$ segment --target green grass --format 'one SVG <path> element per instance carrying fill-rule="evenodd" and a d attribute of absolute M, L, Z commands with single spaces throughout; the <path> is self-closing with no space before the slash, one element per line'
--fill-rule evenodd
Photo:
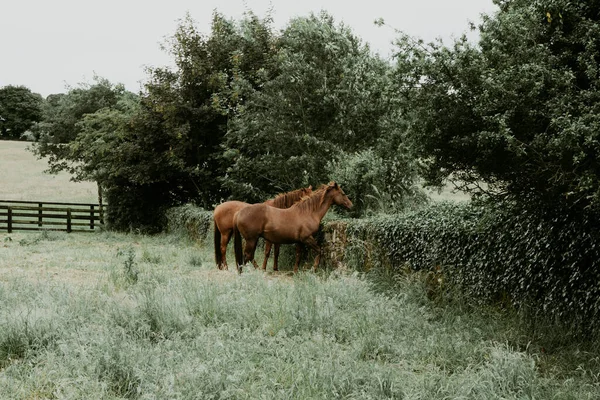
<path fill-rule="evenodd" d="M 64 172 L 54 175 L 43 173 L 48 168 L 47 161 L 38 159 L 27 149 L 32 143 L 17 141 L 0 141 L 0 200 L 50 201 L 61 202 L 98 203 L 97 187 L 95 183 L 89 182 L 71 182 L 69 173 Z"/>
<path fill-rule="evenodd" d="M 512 318 L 493 311 L 474 311 L 456 306 L 441 306 L 428 300 L 419 275 L 408 275 L 396 278 L 374 274 L 367 276 L 341 270 L 297 274 L 266 274 L 248 267 L 243 274 L 215 269 L 212 250 L 171 235 L 149 237 L 106 232 L 101 234 L 23 233 L 0 235 L 0 398 L 113 399 L 118 398 L 199 399 L 222 398 L 257 399 L 595 399 L 600 397 L 598 370 L 592 354 L 570 358 L 562 351 L 551 356 L 521 348 L 528 340 Z"/>

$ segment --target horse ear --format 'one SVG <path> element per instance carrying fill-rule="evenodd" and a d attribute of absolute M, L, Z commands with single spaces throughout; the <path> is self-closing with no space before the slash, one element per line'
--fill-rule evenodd
<path fill-rule="evenodd" d="M 306 189 L 308 190 L 312 190 L 312 185 L 308 185 L 310 186 Z"/>

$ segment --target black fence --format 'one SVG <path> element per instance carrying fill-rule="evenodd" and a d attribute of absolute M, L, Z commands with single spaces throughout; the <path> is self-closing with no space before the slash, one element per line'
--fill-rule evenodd
<path fill-rule="evenodd" d="M 104 218 L 104 206 L 97 204 L 71 203 L 36 201 L 22 201 L 0 200 L 0 231 L 6 231 L 10 232 L 16 231 L 53 230 L 71 232 L 92 232 L 103 226 Z"/>

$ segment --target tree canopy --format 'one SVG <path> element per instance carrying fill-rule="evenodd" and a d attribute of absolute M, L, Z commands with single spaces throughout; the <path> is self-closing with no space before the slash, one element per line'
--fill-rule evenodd
<path fill-rule="evenodd" d="M 92 167 L 86 164 L 88 160 L 83 154 L 84 150 L 79 144 L 80 134 L 85 126 L 83 122 L 85 118 L 97 112 L 104 113 L 122 108 L 124 98 L 134 99 L 135 95 L 126 91 L 123 85 L 114 85 L 105 79 L 96 76 L 94 84 L 83 84 L 78 87 L 72 88 L 65 94 L 54 94 L 48 96 L 42 108 L 42 120 L 33 130 L 37 140 L 33 148 L 34 153 L 40 157 L 48 157 L 50 173 L 65 170 L 73 174 L 75 180 L 96 180 L 90 172 Z M 105 140 L 104 136 L 98 140 Z M 82 171 L 87 169 L 87 173 Z"/>
<path fill-rule="evenodd" d="M 465 188 L 476 193 L 491 192 L 519 199 L 536 199 L 545 203 L 558 202 L 571 206 L 597 209 L 600 204 L 600 129 L 598 48 L 600 44 L 600 1 L 574 2 L 564 0 L 544 1 L 507 0 L 496 2 L 501 9 L 496 15 L 485 17 L 480 26 L 480 40 L 477 46 L 463 38 L 450 47 L 433 44 L 425 45 L 405 37 L 399 41 L 397 74 L 400 87 L 411 99 L 412 137 L 418 156 L 427 163 L 429 182 L 440 183 L 443 178 L 454 177 L 472 186 Z"/>
<path fill-rule="evenodd" d="M 382 166 L 379 170 L 370 173 L 390 178 L 394 175 L 393 168 L 397 169 L 396 179 L 378 179 L 378 189 L 396 195 L 406 194 L 406 187 L 397 184 L 402 183 L 409 187 L 415 172 L 401 146 L 402 124 L 394 110 L 400 105 L 391 90 L 391 69 L 389 63 L 372 54 L 369 48 L 343 24 L 336 24 L 331 16 L 322 13 L 293 19 L 277 39 L 272 78 L 250 96 L 246 104 L 231 121 L 227 135 L 225 157 L 230 163 L 227 174 L 222 180 L 237 198 L 259 201 L 274 193 L 328 181 L 334 176 L 340 177 L 360 210 L 375 181 L 354 168 L 346 169 L 346 174 L 337 173 L 347 160 L 368 156 L 372 162 L 369 167 Z"/>
<path fill-rule="evenodd" d="M 24 86 L 17 86 L 10 85 L 0 88 L 0 138 L 7 139 L 20 139 L 23 134 L 34 126 L 34 124 L 42 120 L 42 110 L 43 100 L 42 96 L 36 93 L 32 93 L 31 90 Z"/>

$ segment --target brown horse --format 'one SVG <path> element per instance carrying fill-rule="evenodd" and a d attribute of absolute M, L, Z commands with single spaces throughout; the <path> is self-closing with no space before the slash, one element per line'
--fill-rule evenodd
<path fill-rule="evenodd" d="M 234 244 L 237 268 L 241 274 L 241 265 L 251 261 L 257 267 L 254 255 L 258 239 L 261 236 L 271 243 L 278 244 L 303 243 L 318 252 L 312 269 L 316 270 L 320 260 L 320 248 L 312 235 L 317 232 L 322 219 L 333 204 L 351 208 L 352 203 L 337 183 L 331 182 L 287 209 L 278 209 L 264 204 L 256 204 L 243 208 L 235 215 L 233 224 Z M 299 258 L 299 252 L 297 252 L 294 272 L 298 272 Z M 242 251 L 242 235 L 246 240 L 245 247 Z"/>
<path fill-rule="evenodd" d="M 251 204 L 239 201 L 227 201 L 217 206 L 213 212 L 214 228 L 214 237 L 215 257 L 216 263 L 218 268 L 227 270 L 226 254 L 227 246 L 231 238 L 233 230 L 233 220 L 235 213 Z M 281 194 L 263 203 L 273 207 L 282 208 L 288 208 L 298 201 L 302 198 L 312 193 L 312 186 Z M 267 262 L 271 249 L 271 242 L 265 242 L 265 257 L 263 263 L 263 269 L 266 269 Z M 275 245 L 274 266 L 274 270 L 278 270 L 278 266 L 279 244 Z"/>

